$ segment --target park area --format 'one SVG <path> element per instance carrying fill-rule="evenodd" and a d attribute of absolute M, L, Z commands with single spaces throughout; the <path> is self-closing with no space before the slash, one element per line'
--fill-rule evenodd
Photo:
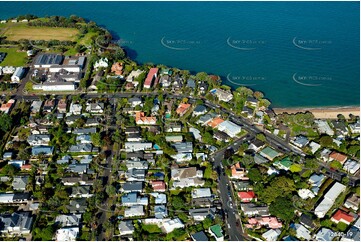
<path fill-rule="evenodd" d="M 24 51 L 19 51 L 18 48 L 15 47 L 11 48 L 0 48 L 0 52 L 8 53 L 7 54 L 5 58 L 0 64 L 0 66 L 16 66 L 16 67 L 25 65 L 27 61 L 27 53 Z"/>
<path fill-rule="evenodd" d="M 46 27 L 28 26 L 27 23 L 7 23 L 3 24 L 0 24 L 0 32 L 2 37 L 6 37 L 7 40 L 13 41 L 17 41 L 21 39 L 38 40 L 48 40 L 71 41 L 75 41 L 79 32 L 77 29 L 73 28 L 51 27 Z"/>

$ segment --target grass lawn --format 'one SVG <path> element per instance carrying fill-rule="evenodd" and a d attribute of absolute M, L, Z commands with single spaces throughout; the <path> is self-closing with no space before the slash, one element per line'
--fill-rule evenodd
<path fill-rule="evenodd" d="M 8 40 L 14 40 L 14 41 L 22 39 L 37 40 L 58 40 L 62 41 L 65 40 L 74 41 L 76 40 L 76 36 L 79 32 L 77 29 L 73 28 L 49 27 L 28 26 L 27 23 L 8 23 L 4 24 L 0 24 L 0 30 L 1 36 L 6 36 Z"/>
<path fill-rule="evenodd" d="M 26 64 L 27 60 L 27 56 L 26 52 L 18 52 L 18 49 L 16 48 L 0 48 L 0 52 L 6 52 L 7 54 L 3 62 L 0 63 L 0 66 L 23 66 Z"/>

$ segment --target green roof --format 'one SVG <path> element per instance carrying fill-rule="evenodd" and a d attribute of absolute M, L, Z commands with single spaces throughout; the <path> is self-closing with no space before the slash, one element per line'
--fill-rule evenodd
<path fill-rule="evenodd" d="M 285 167 L 289 168 L 293 163 L 289 158 L 290 157 L 287 157 L 285 158 L 280 161 L 275 162 L 275 164 L 280 164 Z"/>
<path fill-rule="evenodd" d="M 211 226 L 210 229 L 214 234 L 217 238 L 223 237 L 222 230 L 221 226 L 218 224 Z"/>
<path fill-rule="evenodd" d="M 271 158 L 272 159 L 273 159 L 279 155 L 279 153 L 273 149 L 269 147 L 267 147 L 263 149 L 260 153 L 265 155 Z"/>

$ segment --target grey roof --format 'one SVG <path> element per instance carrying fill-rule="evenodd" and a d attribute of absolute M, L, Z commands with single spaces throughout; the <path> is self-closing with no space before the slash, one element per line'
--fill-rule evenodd
<path fill-rule="evenodd" d="M 308 215 L 304 214 L 302 214 L 300 218 L 300 223 L 305 226 L 309 228 L 313 228 L 311 229 L 315 228 L 315 225 L 314 225 L 312 217 Z"/>
<path fill-rule="evenodd" d="M 194 112 L 205 112 L 207 110 L 205 106 L 203 105 L 197 105 L 194 110 Z"/>
<path fill-rule="evenodd" d="M 29 180 L 29 176 L 21 176 L 17 177 L 14 177 L 12 184 L 13 189 L 16 190 L 25 190 L 25 189 L 27 185 Z"/>
<path fill-rule="evenodd" d="M 62 63 L 64 57 L 62 55 L 54 54 L 42 54 L 38 56 L 35 62 L 35 65 L 51 65 L 58 64 L 58 65 Z"/>
<path fill-rule="evenodd" d="M 176 149 L 178 153 L 189 153 L 193 152 L 193 146 L 192 142 L 180 142 L 178 143 L 174 143 L 172 146 Z"/>
<path fill-rule="evenodd" d="M 187 82 L 187 87 L 191 88 L 195 88 L 196 87 L 195 82 L 193 79 L 189 79 Z"/>
<path fill-rule="evenodd" d="M 136 203 L 137 201 L 137 193 L 131 192 L 132 193 L 128 193 L 122 196 L 121 201 L 122 199 L 122 204 L 127 203 Z"/>
<path fill-rule="evenodd" d="M 202 231 L 195 233 L 190 236 L 192 237 L 194 241 L 209 241 L 209 239 L 206 234 Z"/>
<path fill-rule="evenodd" d="M 155 205 L 154 208 L 154 213 L 156 218 L 161 219 L 162 219 L 168 216 L 168 214 L 167 209 L 165 205 Z"/>
<path fill-rule="evenodd" d="M 32 154 L 33 156 L 41 154 L 50 155 L 53 153 L 53 149 L 55 149 L 51 146 L 36 146 L 38 147 L 33 147 L 32 150 Z"/>
<path fill-rule="evenodd" d="M 267 163 L 268 161 L 268 159 L 267 159 L 262 156 L 258 154 L 255 154 L 254 159 L 254 160 L 256 164 L 260 164 Z"/>
<path fill-rule="evenodd" d="M 242 203 L 241 206 L 243 212 L 247 215 L 256 214 L 256 215 L 267 216 L 269 215 L 269 210 L 268 206 L 256 205 L 257 204 L 247 203 Z"/>
<path fill-rule="evenodd" d="M 90 186 L 86 185 L 87 186 L 77 186 L 71 187 L 71 195 L 74 196 L 80 196 L 90 194 Z"/>
<path fill-rule="evenodd" d="M 78 173 L 86 173 L 86 172 L 89 167 L 89 165 L 87 164 L 71 164 L 68 166 L 68 170 L 71 172 Z"/>
<path fill-rule="evenodd" d="M 3 222 L 1 230 L 12 230 L 15 232 L 19 232 L 19 233 L 31 230 L 33 222 L 33 217 L 32 217 L 30 212 L 17 212 L 10 214 L 0 215 L 0 220 Z"/>
<path fill-rule="evenodd" d="M 93 148 L 92 144 L 86 143 L 85 144 L 81 144 L 73 145 L 69 147 L 69 152 L 92 152 Z"/>
<path fill-rule="evenodd" d="M 345 236 L 343 236 L 342 240 L 346 240 L 347 239 L 353 241 L 360 241 L 360 229 L 354 226 L 353 226 L 347 231 Z"/>
<path fill-rule="evenodd" d="M 96 133 L 97 131 L 97 129 L 95 128 L 76 128 L 78 129 L 74 129 L 73 133 L 76 134 L 89 134 Z"/>
<path fill-rule="evenodd" d="M 254 110 L 246 106 L 244 106 L 242 110 L 242 112 L 249 113 L 247 114 L 253 115 Z"/>
<path fill-rule="evenodd" d="M 79 226 L 81 218 L 81 214 L 60 214 L 62 215 L 58 215 L 55 220 L 55 223 L 59 223 L 62 227 L 71 226 Z"/>
<path fill-rule="evenodd" d="M 87 207 L 86 198 L 78 198 L 80 199 L 75 199 L 70 201 L 70 204 L 66 207 L 68 208 L 70 213 L 84 213 Z"/>
<path fill-rule="evenodd" d="M 124 192 L 125 192 L 142 191 L 143 189 L 143 182 L 128 182 L 124 183 L 122 187 L 123 191 Z"/>
<path fill-rule="evenodd" d="M 332 240 L 334 237 L 335 232 L 327 228 L 322 228 L 317 232 L 316 236 L 316 240 L 323 241 L 332 241 Z"/>
<path fill-rule="evenodd" d="M 214 217 L 214 216 L 216 212 L 216 208 L 212 207 L 208 208 L 203 208 L 189 209 L 189 212 L 190 216 L 194 217 L 195 216 L 207 216 Z"/>

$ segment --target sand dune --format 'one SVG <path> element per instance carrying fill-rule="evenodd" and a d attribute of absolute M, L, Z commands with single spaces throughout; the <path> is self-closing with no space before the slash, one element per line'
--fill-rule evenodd
<path fill-rule="evenodd" d="M 315 118 L 324 119 L 336 119 L 338 114 L 343 114 L 347 119 L 351 113 L 352 114 L 358 116 L 360 115 L 360 107 L 331 107 L 329 108 L 275 108 L 273 109 L 276 114 L 278 114 L 286 112 L 290 114 L 292 113 L 303 112 L 309 111 L 312 112 L 315 117 Z"/>

